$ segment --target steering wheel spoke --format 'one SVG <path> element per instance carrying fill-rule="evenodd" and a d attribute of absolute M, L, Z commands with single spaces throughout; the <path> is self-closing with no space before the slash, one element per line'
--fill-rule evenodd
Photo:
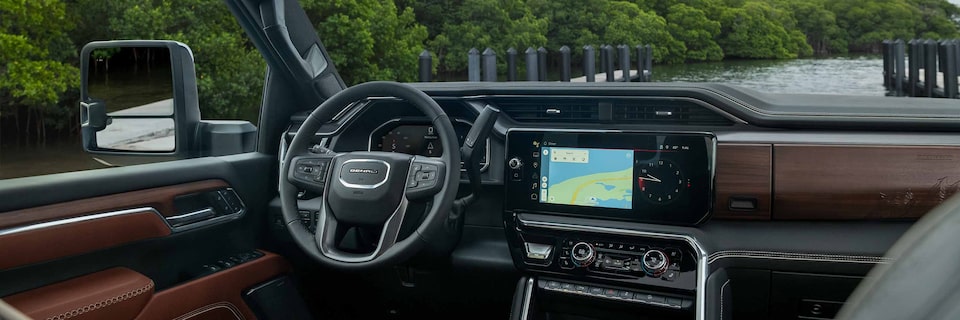
<path fill-rule="evenodd" d="M 411 165 L 407 178 L 405 189 L 405 197 L 409 200 L 417 200 L 422 199 L 436 195 L 442 188 L 444 181 L 444 174 L 446 171 L 446 166 L 444 162 L 431 158 L 419 156 L 415 156 Z"/>
<path fill-rule="evenodd" d="M 287 178 L 289 182 L 301 189 L 310 191 L 321 195 L 329 179 L 331 163 L 337 154 L 322 154 L 320 155 L 303 155 L 294 157 L 288 167 Z"/>
<path fill-rule="evenodd" d="M 381 231 L 375 249 L 368 253 L 351 253 L 340 250 L 338 244 L 340 237 L 348 226 L 344 225 L 333 216 L 329 211 L 329 207 L 324 205 L 320 213 L 315 240 L 317 246 L 325 256 L 338 261 L 348 263 L 356 263 L 369 262 L 386 253 L 398 242 L 400 230 L 406 215 L 408 201 L 403 200 L 397 207 L 384 224 Z"/>

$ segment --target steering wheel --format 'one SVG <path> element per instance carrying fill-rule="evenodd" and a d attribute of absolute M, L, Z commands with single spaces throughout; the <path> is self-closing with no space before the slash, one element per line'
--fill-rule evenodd
<path fill-rule="evenodd" d="M 295 242 L 310 256 L 324 265 L 338 268 L 355 270 L 390 266 L 408 259 L 432 240 L 439 240 L 443 225 L 456 197 L 460 175 L 460 159 L 458 138 L 448 117 L 434 100 L 421 91 L 408 85 L 394 82 L 367 82 L 341 91 L 321 104 L 308 116 L 295 135 L 284 158 L 280 173 L 280 195 L 284 222 Z M 308 151 L 314 137 L 321 125 L 329 121 L 351 103 L 373 97 L 395 97 L 406 101 L 418 109 L 430 119 L 445 152 L 438 159 L 390 152 L 356 152 L 315 154 Z M 297 188 L 323 195 L 315 235 L 299 222 Z M 375 248 L 370 253 L 341 248 L 342 238 L 352 226 L 380 230 Z M 401 240 L 401 226 L 407 216 L 408 204 L 412 201 L 427 201 L 429 205 L 426 214 L 415 231 Z"/>
<path fill-rule="evenodd" d="M 957 269 L 960 265 L 960 201 L 960 193 L 949 199 L 927 214 L 904 234 L 885 255 L 895 261 L 888 265 L 879 265 L 873 269 L 855 291 L 838 315 L 838 319 L 960 319 L 960 273 Z"/>

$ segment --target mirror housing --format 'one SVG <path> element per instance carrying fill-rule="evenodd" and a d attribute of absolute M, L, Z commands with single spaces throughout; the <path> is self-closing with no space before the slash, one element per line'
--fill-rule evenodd
<path fill-rule="evenodd" d="M 200 114 L 195 66 L 191 49 L 181 42 L 160 40 L 122 40 L 118 41 L 98 41 L 89 43 L 81 50 L 81 85 L 80 100 L 81 130 L 84 150 L 92 154 L 146 156 L 150 157 L 187 158 L 199 156 L 198 129 L 200 125 Z M 108 113 L 112 103 L 121 99 L 111 101 L 90 95 L 91 69 L 99 71 L 99 65 L 91 66 L 91 62 L 97 63 L 104 58 L 90 56 L 97 49 L 115 53 L 124 50 L 133 50 L 135 57 L 138 49 L 149 49 L 144 51 L 149 52 L 156 49 L 166 49 L 169 53 L 169 65 L 172 87 L 171 98 L 148 103 L 155 106 L 148 110 L 161 110 L 158 112 L 139 112 L 131 108 Z M 138 124 L 153 118 L 164 126 L 171 122 L 173 127 L 163 132 L 164 143 L 151 145 L 148 149 L 141 146 L 124 147 L 106 146 L 98 144 L 98 132 L 102 136 L 110 131 L 108 127 L 112 124 L 129 123 L 128 127 L 142 127 Z M 109 59 L 106 59 L 106 72 L 109 72 Z M 127 94 L 129 98 L 138 96 Z M 173 140 L 170 146 L 170 134 Z M 172 110 L 166 111 L 171 106 Z"/>

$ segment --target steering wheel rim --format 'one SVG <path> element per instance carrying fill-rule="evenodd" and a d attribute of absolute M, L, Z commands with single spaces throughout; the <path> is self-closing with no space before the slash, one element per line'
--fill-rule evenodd
<path fill-rule="evenodd" d="M 960 193 L 948 199 L 928 213 L 911 227 L 891 248 L 885 255 L 893 262 L 877 265 L 859 285 L 840 311 L 836 319 L 960 319 L 960 304 L 955 303 L 960 297 L 960 274 L 955 269 L 960 263 L 960 231 Z"/>
<path fill-rule="evenodd" d="M 453 205 L 459 184 L 460 172 L 459 143 L 451 121 L 437 103 L 423 92 L 409 85 L 393 82 L 380 81 L 364 83 L 341 91 L 315 108 L 300 127 L 289 146 L 280 171 L 280 187 L 281 209 L 285 224 L 293 239 L 307 254 L 322 264 L 336 268 L 357 270 L 390 266 L 409 258 L 434 239 L 439 240 L 447 216 Z M 394 97 L 407 101 L 426 115 L 435 128 L 444 151 L 439 160 L 417 156 L 383 152 L 353 152 L 331 155 L 304 155 L 316 131 L 351 103 L 373 97 Z M 383 223 L 381 235 L 377 248 L 370 255 L 346 252 L 336 247 L 336 240 L 342 220 L 352 220 L 373 223 L 384 216 L 379 212 L 367 215 L 352 208 L 365 208 L 360 211 L 394 200 L 397 192 L 402 192 L 395 209 Z M 330 164 L 322 171 L 326 176 L 322 182 L 323 202 L 316 233 L 312 235 L 299 221 L 297 197 L 298 187 L 309 189 L 319 187 L 309 183 L 296 165 L 303 163 L 314 163 L 312 159 L 326 160 Z M 390 235 L 397 236 L 409 201 L 430 196 L 428 211 L 420 225 L 406 239 L 387 239 Z M 383 180 L 378 184 L 357 186 L 344 180 L 345 175 L 350 175 L 347 179 L 366 179 L 353 174 L 378 173 L 384 168 L 370 169 L 354 166 L 365 161 L 382 162 L 387 165 Z M 419 179 L 417 168 L 426 169 L 437 168 L 436 184 L 428 188 L 423 186 L 411 187 L 409 179 Z M 373 193 L 372 199 L 354 199 L 355 194 L 365 193 L 361 198 Z M 400 185 L 402 190 L 396 190 L 398 179 L 407 178 Z M 351 205 L 339 205 L 333 201 L 342 201 Z M 339 213 L 331 208 L 339 208 Z"/>

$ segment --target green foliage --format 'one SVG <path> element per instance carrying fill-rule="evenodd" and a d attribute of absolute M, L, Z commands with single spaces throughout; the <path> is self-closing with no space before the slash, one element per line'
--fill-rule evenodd
<path fill-rule="evenodd" d="M 49 120 L 51 126 L 62 128 L 68 124 L 63 119 L 73 120 L 73 109 L 62 108 L 58 103 L 64 95 L 78 87 L 79 83 L 79 73 L 77 68 L 68 61 L 76 54 L 71 48 L 67 34 L 73 26 L 66 17 L 64 4 L 56 0 L 0 0 L 0 42 L 0 115 L 7 116 L 11 114 L 16 117 L 24 107 L 27 114 L 34 114 L 38 122 L 45 123 Z"/>
<path fill-rule="evenodd" d="M 522 53 L 527 47 L 535 48 L 547 45 L 547 20 L 535 16 L 523 0 L 466 0 L 454 10 L 442 27 L 442 33 L 429 42 L 429 47 L 438 54 L 440 70 L 465 70 L 467 62 L 467 53 L 472 47 L 482 51 L 486 46 L 502 53 L 512 46 Z"/>
<path fill-rule="evenodd" d="M 723 51 L 714 39 L 720 34 L 721 24 L 717 21 L 712 20 L 706 17 L 706 13 L 699 9 L 683 4 L 677 4 L 670 7 L 667 14 L 668 28 L 669 32 L 678 40 L 684 43 L 686 50 L 682 58 L 691 61 L 720 61 L 724 56 Z"/>
<path fill-rule="evenodd" d="M 308 0 L 300 2 L 315 25 L 324 44 L 345 82 L 349 85 L 376 80 L 415 81 L 417 73 L 417 56 L 423 49 L 423 45 L 427 38 L 427 28 L 417 23 L 412 8 L 399 9 L 392 0 Z"/>

